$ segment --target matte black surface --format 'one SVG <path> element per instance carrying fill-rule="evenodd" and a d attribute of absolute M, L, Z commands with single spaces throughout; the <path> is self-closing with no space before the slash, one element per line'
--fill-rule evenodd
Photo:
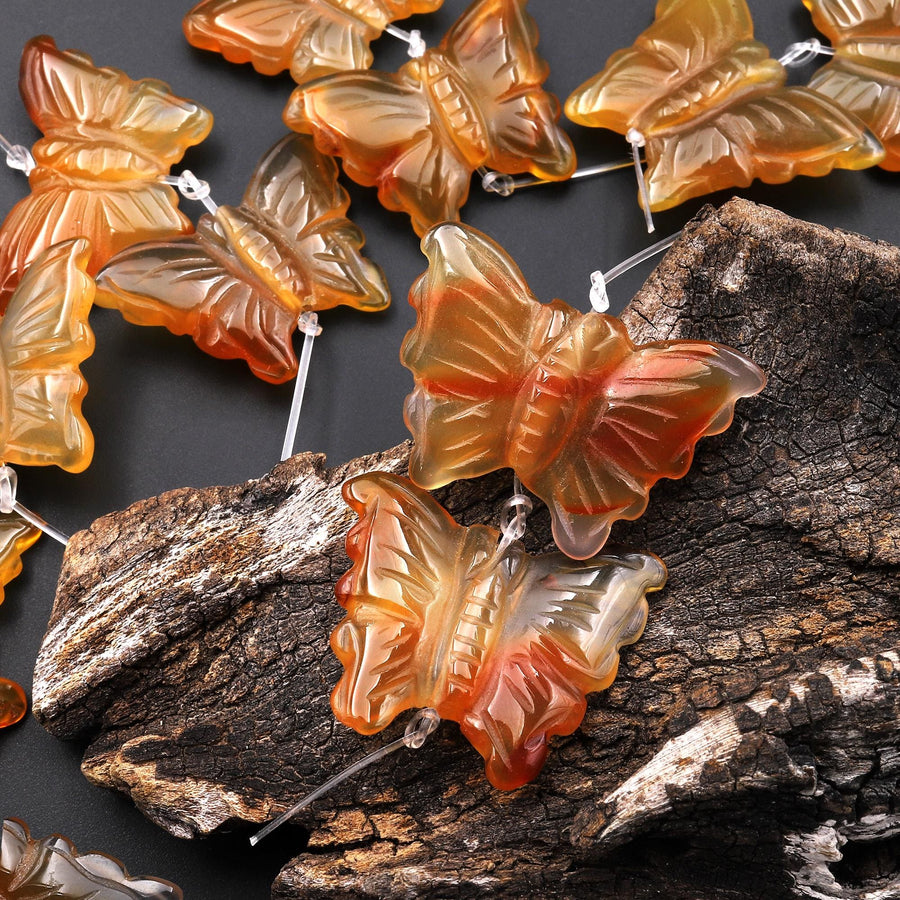
<path fill-rule="evenodd" d="M 291 393 L 290 386 L 274 387 L 255 379 L 243 363 L 214 360 L 200 353 L 189 339 L 126 324 L 117 313 L 99 309 L 92 314 L 98 350 L 83 368 L 91 387 L 84 408 L 98 441 L 93 467 L 77 477 L 56 470 L 20 469 L 20 499 L 65 531 L 78 530 L 98 515 L 170 488 L 239 482 L 266 472 L 278 459 Z M 5 0 L 0 41 L 0 133 L 28 146 L 39 136 L 22 107 L 16 86 L 21 47 L 33 34 L 50 33 L 60 46 L 90 53 L 97 64 L 121 67 L 132 77 L 157 77 L 212 109 L 217 121 L 210 139 L 187 155 L 185 165 L 210 182 L 217 202 L 237 202 L 259 156 L 286 131 L 279 115 L 293 84 L 288 77 L 268 78 L 187 45 L 179 21 L 191 5 L 187 0 L 39 0 Z M 57 742 L 31 719 L 0 734 L 0 816 L 22 817 L 36 835 L 64 832 L 83 850 L 99 849 L 122 858 L 133 873 L 151 874 L 177 881 L 189 900 L 266 899 L 273 875 L 292 854 L 296 833 L 251 851 L 243 836 L 192 843 L 175 840 L 148 822 L 122 797 L 90 786 L 79 773 L 80 747 Z M 387 271 L 395 303 L 385 314 L 365 316 L 348 310 L 322 314 L 323 335 L 317 340 L 297 448 L 324 451 L 333 464 L 405 439 L 401 405 L 412 379 L 396 360 L 399 344 L 413 317 L 404 296 L 425 263 L 405 216 L 384 212 L 370 191 L 348 183 L 353 200 L 351 215 L 368 235 L 367 253 Z M 501 242 L 521 266 L 536 294 L 547 301 L 556 295 L 586 310 L 590 270 L 609 267 L 650 243 L 636 201 L 633 173 L 623 172 L 570 185 L 535 188 L 506 199 L 483 195 L 476 186 L 463 217 Z M 540 50 L 553 69 L 547 86 L 562 98 L 602 66 L 609 53 L 630 42 L 652 20 L 653 0 L 532 0 L 529 7 L 541 30 Z M 759 185 L 742 194 L 806 219 L 898 242 L 898 176 L 876 170 L 860 173 L 838 172 L 824 179 L 801 179 L 783 187 Z M 52 603 L 62 549 L 45 538 L 25 558 L 25 573 L 9 586 L 0 614 L 0 673 L 30 688 L 31 672 Z M 758 36 L 778 55 L 789 42 L 814 34 L 801 0 L 751 0 Z M 617 136 L 569 125 L 584 164 L 618 157 L 625 147 Z M 445 0 L 445 10 L 414 23 L 433 44 L 465 6 L 463 0 Z M 0 168 L 0 208 L 5 213 L 28 189 L 22 174 Z M 675 231 L 706 201 L 697 201 L 656 217 L 658 237 Z M 376 65 L 393 70 L 405 60 L 404 47 L 387 36 L 376 45 Z M 621 309 L 648 269 L 613 284 L 614 303 Z M 183 208 L 194 218 L 203 210 L 183 200 Z M 815 65 L 793 74 L 802 83 Z M 733 191 L 707 199 L 720 203 Z"/>

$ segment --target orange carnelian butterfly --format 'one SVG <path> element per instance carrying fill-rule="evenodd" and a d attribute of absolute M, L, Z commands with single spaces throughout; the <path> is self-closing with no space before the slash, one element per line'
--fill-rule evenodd
<path fill-rule="evenodd" d="M 583 559 L 600 551 L 615 520 L 639 518 L 647 506 L 649 489 L 661 478 L 680 478 L 688 471 L 698 439 L 724 431 L 731 424 L 736 399 L 759 393 L 766 380 L 760 368 L 731 348 L 707 342 L 672 340 L 635 347 L 620 320 L 597 312 L 582 314 L 558 299 L 544 306 L 535 299 L 518 269 L 499 246 L 479 232 L 462 225 L 446 224 L 433 229 L 421 243 L 430 265 L 409 293 L 419 319 L 404 341 L 400 359 L 415 377 L 416 387 L 406 401 L 405 418 L 415 442 L 410 461 L 410 478 L 429 490 L 461 478 L 472 478 L 507 466 L 514 469 L 524 485 L 549 505 L 556 544 L 571 557 Z"/>
<path fill-rule="evenodd" d="M 429 49 L 421 59 L 410 60 L 395 75 L 375 71 L 335 74 L 294 90 L 283 118 L 292 129 L 313 134 L 321 151 L 342 156 L 345 172 L 361 185 L 377 186 L 379 199 L 387 209 L 408 212 L 419 235 L 438 222 L 457 219 L 468 195 L 471 175 L 478 167 L 487 166 L 505 173 L 530 172 L 546 180 L 567 179 L 576 168 L 572 144 L 557 124 L 560 110 L 556 98 L 541 88 L 549 68 L 536 54 L 537 28 L 524 9 L 525 0 L 478 0 L 463 14 L 436 49 Z"/>
<path fill-rule="evenodd" d="M 756 177 L 770 183 L 782 183 L 798 175 L 822 176 L 837 168 L 860 169 L 877 164 L 884 155 L 881 146 L 860 120 L 830 100 L 804 87 L 785 87 L 786 71 L 753 36 L 751 16 L 744 0 L 658 0 L 655 22 L 629 47 L 610 56 L 604 70 L 577 89 L 566 101 L 566 114 L 581 125 L 608 128 L 627 135 L 634 128 L 645 141 L 646 174 L 651 210 L 665 210 L 690 198 L 729 187 L 747 187 Z"/>
<path fill-rule="evenodd" d="M 42 36 L 27 42 L 21 62 L 20 88 L 28 114 L 45 135 L 33 148 L 36 165 L 29 177 L 32 192 L 11 210 L 0 231 L 0 310 L 4 307 L 26 267 L 47 247 L 69 237 L 88 236 L 93 248 L 89 270 L 93 275 L 111 255 L 139 240 L 167 237 L 193 230 L 190 221 L 177 210 L 177 192 L 158 181 L 191 145 L 199 143 L 210 131 L 213 116 L 201 106 L 173 95 L 165 83 L 149 79 L 135 82 L 116 69 L 95 67 L 88 56 L 74 51 L 59 51 L 50 37 Z"/>
<path fill-rule="evenodd" d="M 835 49 L 834 59 L 815 73 L 809 84 L 810 88 L 830 98 L 856 115 L 869 126 L 884 144 L 886 156 L 880 165 L 889 171 L 900 171 L 900 49 L 900 6 L 893 0 L 804 0 L 817 28 L 828 37 Z"/>
<path fill-rule="evenodd" d="M 373 57 L 368 44 L 380 35 L 392 21 L 416 14 L 434 12 L 444 0 L 204 0 L 184 16 L 183 27 L 188 41 L 196 47 L 220 53 L 229 61 L 239 63 L 250 62 L 261 74 L 274 75 L 288 68 L 295 81 L 302 83 L 337 71 L 369 68 Z"/>
<path fill-rule="evenodd" d="M 339 183 L 336 163 L 316 150 L 310 137 L 290 135 L 271 148 L 261 160 L 238 207 L 220 206 L 214 215 L 202 215 L 194 235 L 135 245 L 112 259 L 97 277 L 96 304 L 119 309 L 127 320 L 142 325 L 162 325 L 176 334 L 190 334 L 201 350 L 221 358 L 244 358 L 258 377 L 277 383 L 295 376 L 298 365 L 291 340 L 300 314 L 306 310 L 321 310 L 344 304 L 366 311 L 380 311 L 390 303 L 389 289 L 380 269 L 359 254 L 364 240 L 358 228 L 345 217 L 350 198 Z"/>
<path fill-rule="evenodd" d="M 558 553 L 530 557 L 518 541 L 498 557 L 499 531 L 484 526 L 460 527 L 436 501 L 405 479 L 381 472 L 356 477 L 343 485 L 344 498 L 360 518 L 347 536 L 347 552 L 353 566 L 336 585 L 336 596 L 348 614 L 334 631 L 330 643 L 346 670 L 331 696 L 336 718 L 366 735 L 379 731 L 406 709 L 431 706 L 444 718 L 459 722 L 463 733 L 485 759 L 488 779 L 499 789 L 513 789 L 533 779 L 544 765 L 550 736 L 574 732 L 585 715 L 587 693 L 606 689 L 616 677 L 620 648 L 639 639 L 649 613 L 645 593 L 661 589 L 667 576 L 663 563 L 651 554 L 620 552 L 577 563 Z"/>

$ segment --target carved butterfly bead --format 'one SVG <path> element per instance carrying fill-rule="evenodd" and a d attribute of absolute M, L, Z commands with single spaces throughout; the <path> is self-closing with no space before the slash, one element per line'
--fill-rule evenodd
<path fill-rule="evenodd" d="M 182 890 L 170 882 L 152 878 L 132 878 L 121 863 L 113 857 L 95 852 L 80 854 L 68 839 L 57 834 L 41 839 L 33 839 L 24 823 L 14 818 L 3 821 L 0 836 L 0 896 L 6 900 L 99 900 L 183 900 Z"/>
<path fill-rule="evenodd" d="M 730 187 L 747 187 L 756 177 L 768 183 L 784 183 L 797 175 L 822 176 L 836 168 L 859 169 L 878 164 L 884 152 L 877 140 L 857 117 L 821 94 L 802 87 L 785 87 L 786 71 L 754 38 L 752 22 L 745 0 L 658 0 L 655 22 L 629 47 L 613 54 L 602 71 L 579 87 L 566 101 L 566 115 L 578 124 L 612 129 L 624 134 L 635 128 L 646 142 L 644 149 L 651 210 L 657 211 L 675 206 L 690 198 Z"/>
<path fill-rule="evenodd" d="M 405 479 L 380 472 L 350 479 L 343 487 L 344 498 L 360 518 L 347 536 L 347 552 L 353 566 L 336 585 L 336 596 L 348 614 L 332 634 L 331 644 L 345 670 L 331 697 L 337 720 L 367 735 L 381 730 L 405 709 L 433 706 L 441 717 L 459 722 L 462 731 L 486 761 L 486 775 L 496 788 L 513 789 L 535 778 L 545 762 L 550 737 L 572 733 L 584 718 L 587 694 L 607 688 L 616 676 L 620 648 L 639 639 L 649 613 L 645 595 L 665 584 L 666 568 L 655 555 L 620 551 L 577 563 L 558 553 L 530 557 L 517 541 L 501 559 L 496 553 L 500 532 L 487 526 L 460 527 L 436 501 Z"/>
<path fill-rule="evenodd" d="M 23 568 L 21 558 L 22 554 L 37 541 L 41 534 L 40 530 L 36 528 L 19 516 L 14 514 L 0 514 L 0 605 L 5 598 L 4 590 L 5 586 L 20 574 Z"/>
<path fill-rule="evenodd" d="M 42 36 L 27 42 L 21 62 L 20 88 L 27 111 L 44 136 L 32 149 L 37 166 L 29 175 L 31 193 L 12 208 L 0 231 L 0 309 L 4 306 L 27 266 L 47 247 L 65 239 L 86 235 L 94 248 L 89 270 L 93 275 L 109 257 L 138 240 L 165 238 L 193 230 L 190 222 L 177 208 L 177 193 L 159 180 L 190 146 L 201 142 L 212 126 L 212 115 L 197 103 L 174 96 L 163 82 L 149 79 L 135 82 L 116 69 L 95 67 L 88 56 L 72 51 L 59 51 L 50 37 Z"/>
<path fill-rule="evenodd" d="M 827 36 L 835 51 L 833 60 L 818 70 L 810 80 L 809 87 L 833 100 L 856 115 L 872 129 L 884 146 L 886 155 L 880 166 L 888 171 L 900 171 L 900 6 L 892 0 L 803 0 L 818 30 Z"/>
<path fill-rule="evenodd" d="M 90 464 L 94 447 L 93 436 L 80 408 L 88 387 L 78 367 L 94 350 L 94 337 L 87 321 L 94 295 L 94 282 L 86 273 L 91 253 L 90 243 L 82 237 L 51 246 L 31 264 L 15 290 L 0 324 L 0 371 L 5 385 L 0 404 L 0 460 L 8 464 L 57 465 L 70 472 L 81 472 Z"/>
<path fill-rule="evenodd" d="M 24 691 L 19 684 L 6 678 L 0 677 L 0 730 L 20 722 L 27 710 L 27 701 Z"/>
<path fill-rule="evenodd" d="M 142 325 L 162 325 L 176 334 L 189 334 L 203 351 L 220 358 L 244 358 L 257 376 L 271 382 L 283 382 L 296 375 L 298 365 L 291 340 L 302 311 L 328 309 L 341 303 L 369 313 L 388 307 L 390 291 L 381 270 L 362 256 L 363 234 L 346 217 L 350 197 L 339 184 L 336 163 L 316 150 L 310 137 L 291 134 L 272 147 L 261 160 L 238 207 L 222 206 L 201 218 L 195 234 L 163 242 L 140 243 L 115 256 L 98 275 L 96 304 L 119 309 L 127 320 Z"/>
<path fill-rule="evenodd" d="M 341 156 L 346 173 L 361 185 L 377 186 L 379 199 L 387 209 L 408 213 L 419 236 L 437 222 L 458 219 L 460 209 L 467 199 L 472 173 L 483 165 L 510 174 L 528 172 L 548 180 L 568 179 L 577 164 L 570 140 L 557 124 L 560 112 L 557 99 L 541 88 L 549 69 L 536 53 L 537 28 L 524 9 L 525 0 L 477 0 L 461 16 L 438 47 L 427 50 L 423 58 L 410 60 L 395 75 L 374 71 L 335 74 L 294 90 L 283 117 L 291 129 L 312 134 L 321 151 Z"/>
<path fill-rule="evenodd" d="M 615 520 L 639 518 L 647 506 L 649 489 L 661 478 L 680 478 L 688 472 L 697 440 L 729 428 L 737 399 L 759 393 L 766 378 L 756 365 L 731 348 L 701 341 L 665 341 L 635 347 L 619 319 L 594 312 L 582 314 L 558 299 L 544 306 L 534 298 L 520 271 L 500 247 L 480 232 L 464 225 L 446 224 L 431 230 L 421 244 L 430 266 L 409 293 L 418 321 L 402 343 L 401 360 L 413 373 L 417 385 L 406 401 L 405 420 L 414 438 L 409 477 L 420 486 L 433 489 L 460 478 L 476 477 L 507 466 L 550 508 L 555 542 L 567 555 L 581 560 L 600 551 Z"/>
<path fill-rule="evenodd" d="M 183 26 L 188 42 L 199 48 L 221 53 L 229 62 L 242 63 L 250 62 L 261 74 L 274 75 L 288 68 L 295 81 L 302 83 L 339 71 L 368 68 L 374 59 L 368 43 L 379 37 L 390 22 L 416 14 L 434 12 L 444 0 L 204 0 L 184 16 Z"/>

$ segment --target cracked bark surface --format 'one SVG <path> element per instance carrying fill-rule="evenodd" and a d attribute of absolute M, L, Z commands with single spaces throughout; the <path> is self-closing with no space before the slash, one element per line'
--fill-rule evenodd
<path fill-rule="evenodd" d="M 489 788 L 477 753 L 445 722 L 423 751 L 392 756 L 302 815 L 310 834 L 308 849 L 285 867 L 273 887 L 273 897 L 513 896 L 650 898 L 900 898 L 900 428 L 900 249 L 798 221 L 743 201 L 733 201 L 692 222 L 622 316 L 636 341 L 700 337 L 728 343 L 753 358 L 770 376 L 764 394 L 738 404 L 735 424 L 725 434 L 702 441 L 688 477 L 656 486 L 644 518 L 614 527 L 613 541 L 661 555 L 670 569 L 669 586 L 653 596 L 645 636 L 623 652 L 619 676 L 609 692 L 591 696 L 584 724 L 574 736 L 557 741 L 537 782 L 507 795 Z M 374 468 L 404 471 L 406 445 L 331 470 L 317 456 L 299 455 L 260 480 L 229 488 L 175 491 L 103 518 L 70 542 L 34 685 L 34 712 L 59 737 L 93 736 L 82 766 L 88 779 L 128 793 L 147 815 L 174 834 L 193 837 L 242 822 L 263 822 L 342 767 L 402 732 L 403 723 L 365 739 L 333 723 L 327 696 L 340 674 L 326 638 L 342 615 L 330 591 L 347 564 L 341 542 L 352 517 L 338 500 L 343 478 Z M 509 489 L 509 473 L 498 473 L 436 494 L 461 522 L 492 522 Z M 528 549 L 550 548 L 548 516 L 540 508 L 529 518 Z"/>

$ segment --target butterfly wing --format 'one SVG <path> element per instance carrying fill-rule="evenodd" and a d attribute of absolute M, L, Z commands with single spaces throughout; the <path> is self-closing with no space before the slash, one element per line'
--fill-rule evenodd
<path fill-rule="evenodd" d="M 725 431 L 732 421 L 736 400 L 758 393 L 765 386 L 765 376 L 757 366 L 730 347 L 698 341 L 670 341 L 634 347 L 619 319 L 594 313 L 584 316 L 560 341 L 544 361 L 528 392 L 525 406 L 532 430 L 520 430 L 514 440 L 513 464 L 525 485 L 545 501 L 552 512 L 554 541 L 568 555 L 581 560 L 600 551 L 615 520 L 638 518 L 646 508 L 649 490 L 661 478 L 680 478 L 687 473 L 699 438 Z M 547 379 L 568 386 L 556 398 L 541 387 Z"/>
<path fill-rule="evenodd" d="M 338 720 L 367 735 L 380 730 L 403 710 L 437 704 L 446 675 L 436 659 L 456 622 L 461 600 L 459 587 L 467 569 L 484 560 L 496 546 L 497 532 L 479 526 L 469 529 L 459 526 L 437 502 L 405 480 L 380 472 L 353 478 L 343 486 L 344 499 L 360 518 L 348 534 L 346 546 L 353 567 L 336 583 L 335 594 L 348 614 L 332 633 L 331 646 L 346 670 L 332 694 L 332 706 Z"/>
<path fill-rule="evenodd" d="M 78 367 L 93 352 L 94 338 L 87 322 L 94 294 L 94 282 L 85 274 L 91 247 L 86 239 L 81 238 L 52 246 L 30 266 L 15 292 L 0 325 L 0 360 L 6 377 L 2 397 L 1 456 L 7 463 L 33 465 L 57 465 L 71 472 L 80 472 L 89 465 L 93 451 L 93 436 L 81 413 L 81 403 L 88 388 Z"/>
<path fill-rule="evenodd" d="M 407 65 L 397 74 L 374 72 L 357 72 L 332 75 L 295 90 L 284 112 L 285 123 L 293 130 L 313 135 L 317 146 L 323 153 L 342 156 L 344 170 L 354 181 L 365 186 L 377 186 L 379 200 L 388 209 L 408 213 L 419 236 L 437 222 L 456 219 L 467 197 L 473 169 L 460 154 L 436 110 L 432 109 L 424 87 Z"/>
<path fill-rule="evenodd" d="M 212 115 L 201 106 L 174 96 L 165 84 L 156 80 L 133 81 L 118 70 L 94 67 L 88 56 L 70 51 L 59 51 L 49 37 L 37 37 L 27 44 L 22 59 L 20 87 L 28 113 L 46 136 L 33 147 L 37 167 L 30 175 L 32 193 L 15 206 L 0 229 L 0 305 L 4 305 L 27 266 L 47 247 L 59 241 L 83 235 L 91 240 L 93 248 L 89 271 L 94 274 L 111 255 L 137 241 L 164 238 L 192 230 L 191 222 L 177 210 L 177 193 L 156 180 L 192 145 L 203 139 L 211 128 Z"/>
<path fill-rule="evenodd" d="M 40 530 L 36 528 L 16 514 L 0 514 L 0 605 L 4 599 L 3 588 L 21 573 L 22 569 L 21 555 L 38 540 L 41 534 Z"/>
<path fill-rule="evenodd" d="M 257 167 L 240 208 L 221 206 L 215 216 L 203 216 L 196 234 L 169 242 L 137 245 L 112 259 L 98 276 L 97 305 L 118 308 L 129 321 L 145 325 L 162 325 L 176 334 L 190 334 L 201 349 L 220 358 L 244 358 L 258 377 L 278 383 L 296 375 L 297 363 L 292 340 L 299 314 L 306 309 L 324 309 L 342 303 L 366 310 L 379 310 L 389 304 L 389 291 L 380 270 L 360 255 L 363 236 L 344 216 L 350 200 L 337 182 L 337 166 L 315 150 L 310 139 L 292 134 L 272 147 Z"/>
<path fill-rule="evenodd" d="M 834 59 L 814 74 L 809 84 L 810 89 L 828 97 L 841 107 L 853 113 L 867 125 L 883 144 L 886 154 L 880 165 L 888 171 L 900 171 L 900 61 L 897 54 L 900 41 L 900 7 L 888 0 L 805 0 L 817 28 L 829 37 L 835 49 Z"/>
<path fill-rule="evenodd" d="M 490 654 L 479 675 L 471 706 L 460 724 L 463 733 L 486 759 L 486 774 L 494 786 L 508 791 L 535 779 L 546 759 L 549 737 L 573 733 L 584 717 L 587 693 L 606 689 L 616 677 L 621 646 L 635 642 L 643 631 L 648 611 L 646 592 L 659 590 L 666 581 L 666 568 L 656 556 L 622 552 L 575 563 L 560 554 L 543 555 L 527 561 L 527 573 L 516 595 L 504 607 L 505 617 Z"/>
<path fill-rule="evenodd" d="M 701 112 L 713 95 L 723 98 L 759 83 L 782 84 L 785 78 L 784 69 L 768 57 L 767 48 L 753 40 L 753 28 L 749 10 L 744 0 L 659 0 L 654 23 L 638 37 L 633 46 L 618 51 L 609 58 L 604 69 L 573 92 L 567 100 L 565 110 L 569 118 L 582 125 L 608 128 L 624 134 L 633 127 L 648 135 L 660 120 L 676 125 Z M 734 64 L 727 64 L 734 55 Z"/>
<path fill-rule="evenodd" d="M 430 266 L 410 291 L 410 301 L 417 312 L 417 323 L 404 339 L 400 360 L 415 376 L 416 387 L 405 403 L 405 421 L 415 440 L 410 460 L 410 477 L 422 487 L 435 488 L 459 478 L 475 477 L 507 465 L 508 436 L 517 414 L 522 386 L 538 360 L 542 332 L 562 330 L 574 312 L 563 306 L 543 307 L 532 295 L 520 271 L 499 246 L 472 228 L 447 224 L 431 230 L 421 244 Z"/>
<path fill-rule="evenodd" d="M 857 118 L 829 99 L 803 87 L 789 87 L 731 105 L 714 118 L 701 121 L 695 127 L 659 135 L 649 139 L 645 150 L 651 210 L 661 210 L 677 205 L 686 199 L 730 187 L 747 187 L 756 177 L 768 183 L 783 183 L 798 175 L 823 176 L 835 168 L 862 169 L 876 164 L 885 156 L 881 145 Z"/>
<path fill-rule="evenodd" d="M 549 71 L 547 64 L 535 53 L 538 37 L 536 25 L 520 0 L 482 0 L 469 7 L 446 35 L 439 49 L 456 71 L 462 72 L 470 95 L 478 109 L 469 123 L 456 120 L 470 108 L 469 97 L 452 92 L 440 101 L 457 136 L 480 128 L 481 121 L 488 130 L 489 155 L 486 160 L 475 162 L 509 173 L 530 172 L 541 179 L 556 180 L 568 178 L 576 167 L 575 153 L 570 140 L 558 125 L 560 110 L 557 98 L 542 88 Z M 454 79 L 448 78 L 444 82 L 452 88 Z"/>

